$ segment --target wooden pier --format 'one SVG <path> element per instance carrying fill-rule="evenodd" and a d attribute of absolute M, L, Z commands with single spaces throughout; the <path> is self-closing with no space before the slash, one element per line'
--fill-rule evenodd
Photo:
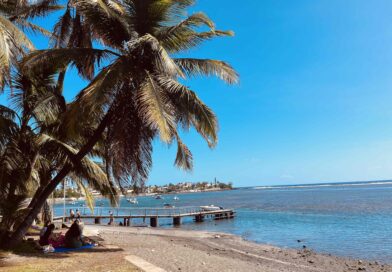
<path fill-rule="evenodd" d="M 182 224 L 182 218 L 189 217 L 193 217 L 195 222 L 202 222 L 207 218 L 211 218 L 215 220 L 228 219 L 234 218 L 236 212 L 232 209 L 227 209 L 207 210 L 200 207 L 190 207 L 168 208 L 121 208 L 99 207 L 94 207 L 94 213 L 91 213 L 90 209 L 88 208 L 67 207 L 66 211 L 68 214 L 70 209 L 79 209 L 80 213 L 80 218 L 83 220 L 88 219 L 93 220 L 95 224 L 101 224 L 103 220 L 112 220 L 112 221 L 120 219 L 123 226 L 132 226 L 132 219 L 142 219 L 144 222 L 149 219 L 150 227 L 159 227 L 159 219 L 167 218 L 172 220 L 173 225 L 178 226 Z M 69 222 L 72 218 L 68 215 L 66 216 L 54 217 L 54 220 L 63 220 L 63 222 Z M 108 214 L 110 210 L 112 214 Z"/>

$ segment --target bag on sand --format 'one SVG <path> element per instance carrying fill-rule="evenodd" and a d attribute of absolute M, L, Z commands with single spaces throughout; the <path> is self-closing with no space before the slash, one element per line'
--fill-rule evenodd
<path fill-rule="evenodd" d="M 43 247 L 43 252 L 46 253 L 50 253 L 55 252 L 55 250 L 53 246 L 51 245 L 47 245 Z"/>

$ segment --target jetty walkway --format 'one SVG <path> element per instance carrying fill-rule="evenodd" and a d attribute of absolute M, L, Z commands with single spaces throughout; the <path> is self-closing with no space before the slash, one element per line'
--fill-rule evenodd
<path fill-rule="evenodd" d="M 123 226 L 132 226 L 132 219 L 141 219 L 144 221 L 149 220 L 150 226 L 155 227 L 159 226 L 159 219 L 172 219 L 173 225 L 177 226 L 181 225 L 182 218 L 189 217 L 193 217 L 195 222 L 202 222 L 207 218 L 211 218 L 215 220 L 228 219 L 234 218 L 236 212 L 232 209 L 208 209 L 201 207 L 190 207 L 156 208 L 121 208 L 99 207 L 95 207 L 93 214 L 88 207 L 81 207 L 83 208 L 78 208 L 80 213 L 80 218 L 93 220 L 95 224 L 100 224 L 104 220 L 109 220 L 122 219 Z M 60 216 L 54 217 L 54 220 L 61 220 L 64 222 L 69 222 L 72 218 L 68 215 Z M 67 213 L 70 209 L 74 209 L 78 207 L 67 207 Z"/>

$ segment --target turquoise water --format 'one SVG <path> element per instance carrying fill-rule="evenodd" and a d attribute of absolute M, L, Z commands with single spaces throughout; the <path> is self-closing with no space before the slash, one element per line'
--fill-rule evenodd
<path fill-rule="evenodd" d="M 184 206 L 216 205 L 235 209 L 238 215 L 234 220 L 207 221 L 200 223 L 194 223 L 191 219 L 183 221 L 181 228 L 232 233 L 253 241 L 291 248 L 300 248 L 304 245 L 319 252 L 343 256 L 387 262 L 392 262 L 392 182 L 383 184 L 359 184 L 340 186 L 321 185 L 305 187 L 275 187 L 245 188 L 231 191 L 200 193 L 178 194 L 180 200 L 175 202 L 172 195 L 165 195 L 163 200 L 156 200 L 151 197 L 138 197 L 138 207 L 162 207 L 163 203 L 174 203 L 177 207 Z M 170 221 L 160 220 L 160 226 L 171 228 Z M 122 199 L 120 207 L 136 207 Z M 56 205 L 56 214 L 62 214 L 62 205 Z M 107 200 L 97 200 L 98 203 L 102 202 L 107 207 Z M 77 203 L 74 208 L 79 208 Z"/>

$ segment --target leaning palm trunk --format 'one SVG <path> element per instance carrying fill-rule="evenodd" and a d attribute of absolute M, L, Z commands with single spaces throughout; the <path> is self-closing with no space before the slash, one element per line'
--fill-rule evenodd
<path fill-rule="evenodd" d="M 46 224 L 46 222 L 47 222 L 51 221 L 53 216 L 53 212 L 52 208 L 49 204 L 48 200 L 46 200 L 43 206 L 42 213 L 42 218 L 41 218 L 43 223 Z"/>
<path fill-rule="evenodd" d="M 0 244 L 3 249 L 9 249 L 14 247 L 21 242 L 27 231 L 41 210 L 46 201 L 56 188 L 70 172 L 71 172 L 72 168 L 71 164 L 66 164 L 50 182 L 46 183 L 47 185 L 42 191 L 38 189 L 29 206 L 29 211 L 17 228 L 13 232 L 10 236 L 4 236 Z M 111 112 L 109 111 L 98 127 L 93 135 L 90 139 L 80 150 L 75 156 L 74 154 L 73 162 L 79 162 L 91 151 L 94 146 L 101 138 L 102 134 L 107 126 L 111 117 Z"/>

